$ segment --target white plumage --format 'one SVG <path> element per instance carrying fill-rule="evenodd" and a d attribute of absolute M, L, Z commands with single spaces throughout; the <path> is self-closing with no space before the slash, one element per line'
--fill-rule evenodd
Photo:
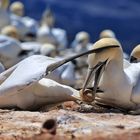
<path fill-rule="evenodd" d="M 20 58 L 21 59 L 19 55 L 22 50 L 22 48 L 20 46 L 20 42 L 19 42 L 16 40 L 10 37 L 4 36 L 5 35 L 0 35 L 0 60 L 6 68 L 8 68 L 12 66 L 18 62 L 19 62 Z"/>
<path fill-rule="evenodd" d="M 60 103 L 64 101 L 80 99 L 78 91 L 70 87 L 63 85 L 60 84 L 50 79 L 46 79 L 46 74 L 47 76 L 46 70 L 49 65 L 58 61 L 60 61 L 59 60 L 39 55 L 35 55 L 25 59 L 16 65 L 4 72 L 0 74 L 0 84 L 1 82 L 0 91 L 0 107 L 18 107 L 22 109 L 36 109 L 42 106 L 43 105 L 47 105 Z"/>
<path fill-rule="evenodd" d="M 95 93 L 96 97 L 95 100 L 100 103 L 102 103 L 116 107 L 122 108 L 128 110 L 133 110 L 133 113 L 140 113 L 140 63 L 130 64 L 127 62 L 124 68 L 123 63 L 126 63 L 126 62 L 123 61 L 123 52 L 119 42 L 115 39 L 111 38 L 105 38 L 96 42 L 93 46 L 95 50 L 96 50 L 94 54 L 89 55 L 88 61 L 89 67 L 89 73 L 94 71 L 95 70 L 96 71 L 95 76 L 94 87 L 97 92 L 98 93 Z M 87 83 L 85 82 L 84 89 L 87 85 Z M 98 85 L 99 90 L 100 91 L 96 90 L 96 89 Z M 90 73 L 88 77 L 87 79 L 89 79 Z"/>

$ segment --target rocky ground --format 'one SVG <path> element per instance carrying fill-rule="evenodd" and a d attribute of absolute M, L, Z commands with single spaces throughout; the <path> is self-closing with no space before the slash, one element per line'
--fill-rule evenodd
<path fill-rule="evenodd" d="M 56 108 L 46 112 L 44 111 L 33 112 L 27 111 L 2 110 L 0 110 L 0 140 L 47 140 L 45 139 L 54 140 L 63 140 L 63 139 L 67 140 L 74 139 L 79 140 L 84 139 L 93 140 L 118 140 L 116 139 L 122 140 L 126 139 L 135 140 L 140 139 L 140 116 L 136 116 L 128 115 L 121 113 L 109 113 L 106 109 L 101 113 L 94 113 L 97 112 L 89 107 L 85 107 L 91 109 L 87 110 L 81 109 L 77 110 L 78 106 L 72 102 L 63 104 L 63 109 Z"/>

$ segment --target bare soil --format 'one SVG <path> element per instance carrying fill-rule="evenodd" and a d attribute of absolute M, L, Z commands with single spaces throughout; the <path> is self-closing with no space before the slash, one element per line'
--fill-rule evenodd
<path fill-rule="evenodd" d="M 55 109 L 45 112 L 38 111 L 38 112 L 23 111 L 5 110 L 0 110 L 0 140 L 47 140 L 45 139 L 54 140 L 68 140 L 72 139 L 81 140 L 81 139 L 86 140 L 84 139 L 91 140 L 117 140 L 117 139 L 121 140 L 128 139 L 132 140 L 136 140 L 140 139 L 140 116 L 126 115 L 122 113 L 96 113 L 92 111 L 89 113 L 83 111 L 82 113 L 81 113 L 77 111 L 71 111 L 74 110 L 78 106 L 71 102 L 62 105 L 64 109 Z M 56 122 L 56 127 L 53 128 L 56 129 L 56 133 L 51 133 L 46 129 L 42 127 L 45 121 L 52 119 Z M 68 110 L 68 108 L 71 108 L 72 106 L 73 108 Z M 52 126 L 47 126 L 48 128 Z"/>

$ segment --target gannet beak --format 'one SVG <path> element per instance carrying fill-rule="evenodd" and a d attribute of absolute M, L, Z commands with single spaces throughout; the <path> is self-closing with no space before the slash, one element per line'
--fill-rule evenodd
<path fill-rule="evenodd" d="M 90 81 L 90 80 L 93 75 L 93 73 L 95 73 L 95 77 L 93 89 L 92 95 L 93 94 L 92 96 L 95 97 L 95 94 L 97 90 L 99 82 L 103 72 L 108 59 L 107 60 L 103 62 L 99 62 L 96 66 L 92 68 L 88 68 L 88 73 L 85 81 L 83 87 L 82 92 L 84 93 L 85 90 L 87 86 Z"/>
<path fill-rule="evenodd" d="M 75 56 L 71 56 L 69 57 L 54 63 L 47 67 L 46 72 L 46 76 L 49 72 L 50 73 L 56 69 L 64 64 L 73 60 L 82 56 L 87 55 L 93 53 L 94 53 L 98 50 L 95 49 L 91 49 L 93 50 L 90 50 L 86 52 L 74 55 Z"/>
<path fill-rule="evenodd" d="M 111 46 L 107 46 L 103 48 L 98 48 L 87 51 L 83 53 L 82 53 L 72 56 L 69 57 L 54 63 L 50 65 L 46 68 L 46 75 L 50 73 L 56 69 L 64 64 L 73 60 L 82 56 L 87 55 L 92 53 L 96 53 L 101 51 L 107 48 L 111 48 L 120 47 L 117 45 L 109 45 Z"/>
<path fill-rule="evenodd" d="M 95 80 L 93 88 L 93 92 L 95 95 L 99 84 L 99 82 L 103 72 L 105 69 L 106 64 L 108 59 L 105 61 L 101 63 L 103 64 L 100 64 L 100 65 L 96 71 L 95 74 Z"/>

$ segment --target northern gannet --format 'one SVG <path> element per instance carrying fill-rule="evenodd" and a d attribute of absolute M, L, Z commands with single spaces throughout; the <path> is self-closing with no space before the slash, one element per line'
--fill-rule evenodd
<path fill-rule="evenodd" d="M 14 2 L 9 6 L 11 7 L 9 7 L 11 14 L 10 16 L 11 20 L 11 24 L 17 28 L 19 33 L 19 36 L 22 41 L 35 41 L 36 37 L 36 34 L 38 29 L 38 25 L 37 21 L 36 21 L 33 19 L 27 16 L 24 16 L 25 10 L 24 4 L 22 2 L 18 1 Z"/>
<path fill-rule="evenodd" d="M 33 110 L 38 108 L 44 105 L 50 105 L 60 103 L 64 101 L 80 99 L 79 96 L 78 91 L 70 87 L 63 85 L 60 84 L 50 79 L 46 79 L 45 77 L 46 73 L 46 67 L 55 62 L 58 62 L 54 59 L 39 55 L 35 55 L 25 59 L 16 65 L 4 72 L 0 74 L 0 84 L 1 82 L 0 89 L 0 108 L 9 107 L 9 108 L 16 107 L 23 109 Z"/>
<path fill-rule="evenodd" d="M 66 58 L 63 60 L 57 60 L 53 58 L 48 57 L 39 55 L 34 55 L 27 58 L 0 74 L 0 108 L 10 108 L 17 107 L 22 109 L 33 110 L 37 109 L 43 106 L 44 105 L 48 105 L 48 106 L 60 103 L 66 101 L 75 100 L 79 99 L 80 101 L 79 91 L 76 90 L 68 86 L 62 85 L 50 79 L 46 79 L 48 74 L 50 73 L 60 66 L 80 56 L 87 54 L 92 53 L 92 51 L 88 51 L 90 52 L 83 53 L 72 57 Z"/>
<path fill-rule="evenodd" d="M 56 28 L 55 25 L 55 18 L 54 14 L 50 8 L 47 8 L 43 14 L 42 17 L 42 24 L 38 31 L 37 36 L 37 41 L 43 44 L 48 43 L 55 45 L 56 45 L 58 50 L 62 50 L 67 48 L 68 42 L 67 38 L 67 34 L 65 30 L 60 28 Z"/>
<path fill-rule="evenodd" d="M 6 69 L 14 65 L 21 60 L 23 56 L 21 55 L 20 55 L 22 51 L 22 48 L 20 47 L 20 43 L 19 41 L 15 39 L 4 35 L 0 35 L 0 62 L 4 65 Z"/>
<path fill-rule="evenodd" d="M 88 65 L 89 65 L 87 77 L 83 86 L 83 93 L 86 88 L 89 82 L 91 77 L 94 75 L 94 86 L 93 91 L 95 95 L 95 102 L 97 102 L 109 105 L 116 107 L 122 108 L 126 110 L 132 110 L 131 113 L 135 114 L 140 113 L 140 63 L 130 64 L 128 67 L 124 68 L 123 65 L 123 52 L 122 48 L 120 44 L 116 39 L 112 38 L 103 38 L 96 42 L 93 46 L 94 50 L 96 50 L 95 53 L 89 55 L 88 60 Z"/>

